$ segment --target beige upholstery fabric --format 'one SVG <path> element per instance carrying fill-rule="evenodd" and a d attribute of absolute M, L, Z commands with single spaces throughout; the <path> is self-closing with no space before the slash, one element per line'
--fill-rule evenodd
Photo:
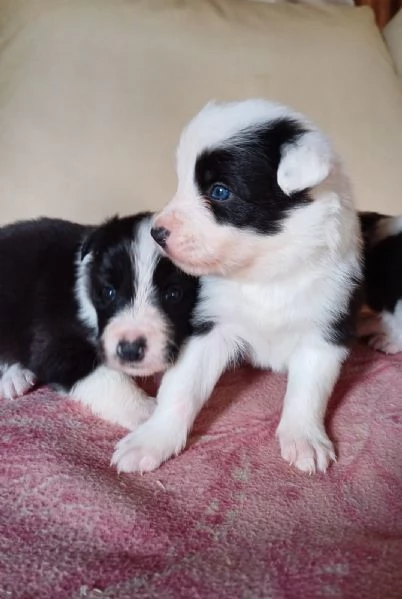
<path fill-rule="evenodd" d="M 387 44 L 393 59 L 398 72 L 402 78 L 402 10 L 401 8 L 395 16 L 385 28 L 383 33 Z"/>
<path fill-rule="evenodd" d="M 117 211 L 123 213 L 162 206 L 170 197 L 175 188 L 174 149 L 182 126 L 210 98 L 227 99 L 264 96 L 291 104 L 318 122 L 332 137 L 347 162 L 354 181 L 359 206 L 393 212 L 402 211 L 402 90 L 400 80 L 395 76 L 393 64 L 369 10 L 346 7 L 313 7 L 289 4 L 270 4 L 237 0 L 0 0 L 0 222 L 46 213 L 91 222 Z"/>

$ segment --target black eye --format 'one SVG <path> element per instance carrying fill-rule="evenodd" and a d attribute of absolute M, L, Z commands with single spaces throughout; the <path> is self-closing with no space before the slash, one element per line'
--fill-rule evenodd
<path fill-rule="evenodd" d="M 105 285 L 102 289 L 101 294 L 102 298 L 105 303 L 109 303 L 113 302 L 116 296 L 116 290 L 110 285 Z"/>
<path fill-rule="evenodd" d="M 182 288 L 176 285 L 175 285 L 168 288 L 163 292 L 163 296 L 162 296 L 164 301 L 170 303 L 177 303 L 181 301 L 183 297 L 183 292 Z"/>
<path fill-rule="evenodd" d="M 216 185 L 213 185 L 210 191 L 209 195 L 212 200 L 219 201 L 225 201 L 229 199 L 231 195 L 231 193 L 229 189 L 223 185 L 219 184 L 214 184 Z"/>

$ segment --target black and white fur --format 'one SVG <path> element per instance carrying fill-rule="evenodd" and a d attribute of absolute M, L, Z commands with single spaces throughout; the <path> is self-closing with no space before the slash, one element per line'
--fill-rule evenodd
<path fill-rule="evenodd" d="M 198 294 L 198 280 L 182 272 L 158 252 L 150 236 L 151 213 L 143 213 L 135 216 L 111 219 L 99 227 L 85 226 L 61 220 L 46 218 L 9 225 L 0 229 L 0 358 L 1 368 L 0 395 L 6 398 L 21 396 L 36 384 L 47 384 L 70 393 L 73 398 L 80 400 L 105 419 L 131 429 L 151 414 L 155 404 L 136 386 L 131 377 L 151 375 L 166 370 L 175 360 L 182 344 L 193 331 L 191 318 Z"/>
<path fill-rule="evenodd" d="M 361 212 L 360 217 L 364 241 L 364 274 L 365 304 L 368 309 L 359 320 L 358 333 L 360 337 L 366 337 L 370 346 L 377 350 L 390 354 L 394 354 L 402 351 L 402 216 L 389 216 L 372 212 Z"/>
<path fill-rule="evenodd" d="M 178 188 L 174 198 L 156 218 L 152 233 L 167 255 L 186 272 L 203 276 L 200 302 L 195 315 L 204 328 L 204 334 L 190 339 L 176 364 L 163 379 L 157 398 L 157 408 L 149 420 L 119 442 L 112 460 L 120 471 L 150 471 L 183 448 L 194 419 L 209 396 L 223 370 L 243 356 L 257 367 L 288 372 L 288 381 L 282 414 L 277 432 L 283 458 L 306 472 L 324 471 L 335 457 L 333 445 L 326 432 L 324 422 L 328 402 L 353 336 L 361 274 L 361 245 L 359 224 L 348 179 L 341 161 L 326 137 L 305 118 L 286 107 L 262 99 L 222 104 L 209 104 L 191 121 L 182 134 L 177 153 Z"/>

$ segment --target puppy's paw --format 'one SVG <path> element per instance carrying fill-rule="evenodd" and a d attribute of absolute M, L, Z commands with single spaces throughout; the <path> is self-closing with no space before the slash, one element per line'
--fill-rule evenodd
<path fill-rule="evenodd" d="M 402 351 L 402 345 L 394 342 L 386 333 L 379 333 L 371 336 L 368 340 L 368 345 L 374 349 L 381 352 L 388 354 L 396 354 Z"/>
<path fill-rule="evenodd" d="M 289 463 L 302 471 L 313 475 L 316 471 L 325 472 L 332 461 L 336 461 L 336 457 L 332 442 L 323 431 L 317 430 L 308 434 L 304 434 L 300 431 L 287 432 L 284 428 L 278 430 L 277 434 L 279 439 L 282 457 Z"/>
<path fill-rule="evenodd" d="M 153 424 L 151 419 L 136 430 L 122 439 L 117 445 L 110 464 L 116 466 L 118 472 L 138 472 L 142 473 L 157 469 L 162 463 L 174 455 L 179 453 L 184 445 L 185 439 L 178 442 L 176 437 L 162 428 Z"/>
<path fill-rule="evenodd" d="M 0 397 L 7 399 L 15 399 L 24 395 L 34 387 L 36 383 L 36 377 L 30 370 L 22 368 L 19 364 L 14 364 L 4 371 L 0 381 Z"/>

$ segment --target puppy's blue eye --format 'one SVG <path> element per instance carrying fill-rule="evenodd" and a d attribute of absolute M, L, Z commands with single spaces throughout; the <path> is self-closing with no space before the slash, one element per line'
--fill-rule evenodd
<path fill-rule="evenodd" d="M 211 199 L 217 201 L 223 201 L 228 200 L 231 194 L 230 190 L 224 186 L 219 184 L 215 184 L 211 189 L 210 194 L 209 194 Z"/>
<path fill-rule="evenodd" d="M 106 285 L 102 290 L 102 297 L 105 302 L 110 303 L 115 300 L 116 295 L 116 291 L 112 286 L 108 285 Z"/>

